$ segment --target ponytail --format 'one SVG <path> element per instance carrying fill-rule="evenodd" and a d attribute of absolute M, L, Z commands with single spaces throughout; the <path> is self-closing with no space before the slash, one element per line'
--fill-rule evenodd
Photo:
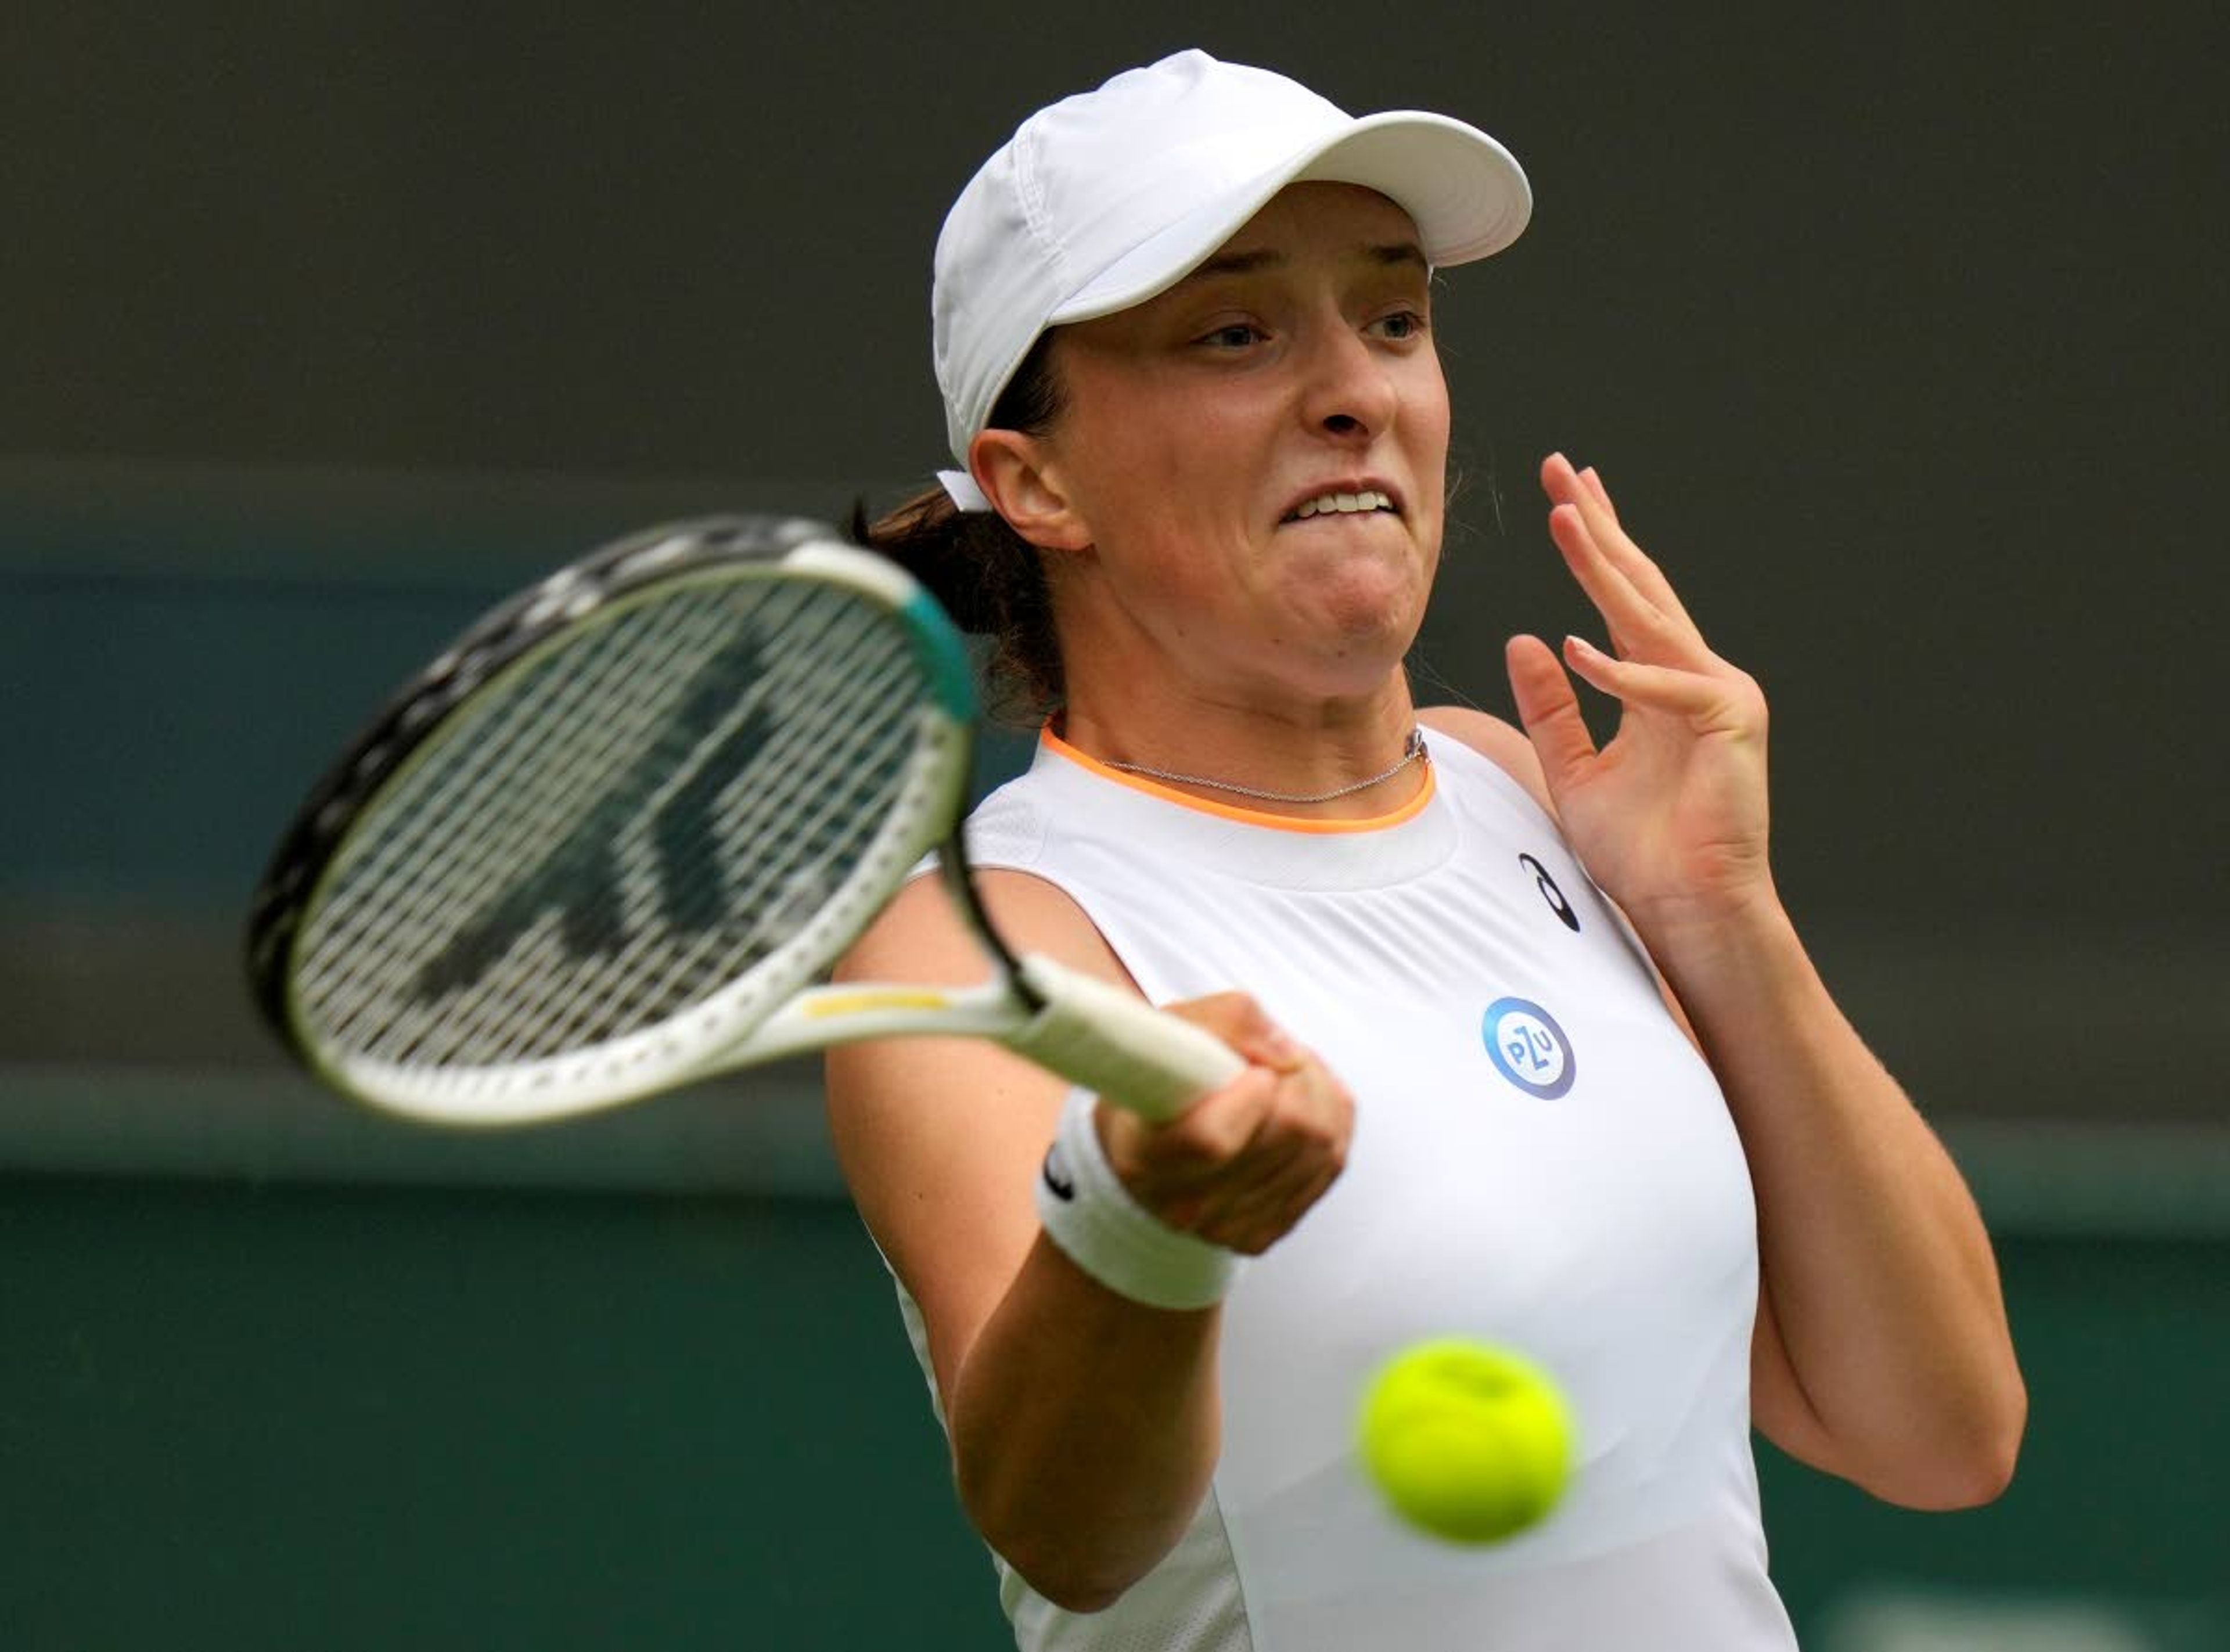
<path fill-rule="evenodd" d="M 989 714 L 998 721 L 1034 729 L 1063 703 L 1064 682 L 1059 643 L 1040 553 L 995 512 L 962 511 L 939 485 L 915 496 L 873 520 L 862 502 L 855 507 L 851 525 L 854 539 L 904 567 L 938 601 L 962 631 L 993 639 L 987 686 Z M 1041 435 L 1060 413 L 1060 390 L 1051 365 L 1050 332 L 1041 335 L 992 408 L 989 426 Z"/>

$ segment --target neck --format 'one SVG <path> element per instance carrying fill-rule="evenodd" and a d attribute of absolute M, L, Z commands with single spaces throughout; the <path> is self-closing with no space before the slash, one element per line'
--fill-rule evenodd
<path fill-rule="evenodd" d="M 1363 704 L 1323 704 L 1303 710 L 1239 707 L 1200 702 L 1164 710 L 1131 702 L 1072 704 L 1055 721 L 1056 732 L 1075 749 L 1112 767 L 1144 775 L 1161 785 L 1202 799 L 1299 819 L 1361 820 L 1389 813 L 1411 800 L 1426 781 L 1421 761 L 1406 761 L 1417 725 L 1406 683 L 1397 673 L 1388 692 Z"/>

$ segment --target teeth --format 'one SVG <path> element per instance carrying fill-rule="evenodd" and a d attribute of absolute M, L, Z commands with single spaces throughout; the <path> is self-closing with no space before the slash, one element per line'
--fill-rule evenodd
<path fill-rule="evenodd" d="M 1391 498 L 1382 492 L 1365 492 L 1359 493 L 1337 492 L 1327 493 L 1300 505 L 1292 514 L 1296 519 L 1305 519 L 1318 514 L 1340 513 L 1356 513 L 1393 509 Z"/>

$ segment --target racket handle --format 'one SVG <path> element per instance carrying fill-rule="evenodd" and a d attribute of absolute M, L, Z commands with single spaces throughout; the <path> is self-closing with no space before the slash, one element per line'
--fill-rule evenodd
<path fill-rule="evenodd" d="M 1230 1046 L 1203 1029 L 1153 1007 L 1134 994 L 1039 954 L 1018 960 L 1018 975 L 1043 1001 L 1043 1008 L 1022 1031 L 1004 1040 L 1019 1053 L 1127 1109 L 1157 1122 L 1176 1117 L 1198 1099 L 1241 1075 L 1247 1064 Z"/>

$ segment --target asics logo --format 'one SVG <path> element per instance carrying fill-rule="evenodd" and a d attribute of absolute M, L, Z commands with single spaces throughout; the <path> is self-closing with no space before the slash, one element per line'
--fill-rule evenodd
<path fill-rule="evenodd" d="M 1556 882 L 1539 860 L 1527 853 L 1520 853 L 1518 858 L 1522 866 L 1533 874 L 1538 890 L 1551 909 L 1568 929 L 1576 933 L 1581 928 L 1578 917 Z"/>

